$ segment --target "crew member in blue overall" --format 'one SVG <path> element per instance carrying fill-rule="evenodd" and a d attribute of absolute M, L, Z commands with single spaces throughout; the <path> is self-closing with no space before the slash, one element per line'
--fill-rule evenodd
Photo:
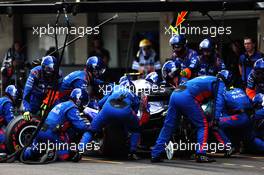
<path fill-rule="evenodd" d="M 259 151 L 264 151 L 264 141 L 256 137 L 255 133 L 254 133 L 250 119 L 248 114 L 252 109 L 252 104 L 249 98 L 242 89 L 237 88 L 233 88 L 225 91 L 224 96 L 224 101 L 225 105 L 224 107 L 222 116 L 219 118 L 218 125 L 222 130 L 229 128 L 235 129 L 239 129 L 241 132 L 240 136 L 244 141 L 252 146 L 252 148 L 256 149 Z"/>
<path fill-rule="evenodd" d="M 86 66 L 85 70 L 74 71 L 68 75 L 63 79 L 62 84 L 60 90 L 59 97 L 60 101 L 66 101 L 68 98 L 70 93 L 73 89 L 78 88 L 82 89 L 83 92 L 88 92 L 89 95 L 91 95 L 90 88 L 95 87 L 93 86 L 99 85 L 104 83 L 103 81 L 99 79 L 101 75 L 105 72 L 105 65 L 103 61 L 100 57 L 94 56 L 87 58 Z"/>
<path fill-rule="evenodd" d="M 213 41 L 209 38 L 210 39 L 204 39 L 199 45 L 199 49 L 200 47 L 201 54 L 199 57 L 199 69 L 198 76 L 205 75 L 209 75 L 216 76 L 218 72 L 224 69 L 225 69 L 225 65 L 222 59 L 221 59 L 216 55 Z"/>
<path fill-rule="evenodd" d="M 201 104 L 206 101 L 211 99 L 215 99 L 215 110 L 214 114 L 215 118 L 219 118 L 223 107 L 223 94 L 225 87 L 224 82 L 219 78 L 212 76 L 203 76 L 192 79 L 179 86 L 178 84 L 180 79 L 180 72 L 181 68 L 180 64 L 176 62 L 169 61 L 164 64 L 162 70 L 162 74 L 164 79 L 175 87 L 176 87 L 175 91 L 171 94 L 167 115 L 165 119 L 163 127 L 157 140 L 156 144 L 152 150 L 151 159 L 152 162 L 160 162 L 162 153 L 165 151 L 165 144 L 169 144 L 168 143 L 174 131 L 178 124 L 178 120 L 181 114 L 185 116 L 196 126 L 197 130 L 197 141 L 199 146 L 196 150 L 196 162 L 210 162 L 214 161 L 214 160 L 206 156 L 206 152 L 205 145 L 207 144 L 208 134 L 208 122 L 206 117 L 201 107 Z"/>
<path fill-rule="evenodd" d="M 258 59 L 255 63 L 253 69 L 249 75 L 248 77 L 247 84 L 246 92 L 250 99 L 254 100 L 254 99 L 257 94 L 262 95 L 260 94 L 264 94 L 264 58 L 260 58 L 262 59 Z"/>
<path fill-rule="evenodd" d="M 4 95 L 1 99 L 0 97 L 0 153 L 2 153 L 2 156 L 1 156 L 3 159 L 3 153 L 6 157 L 6 147 L 5 143 L 6 139 L 5 132 L 5 128 L 12 119 L 14 119 L 14 115 L 13 113 L 15 105 L 14 105 L 18 95 L 18 91 L 16 87 L 14 85 L 10 85 L 6 87 L 5 92 L 5 97 Z"/>
<path fill-rule="evenodd" d="M 83 93 L 81 89 L 77 88 L 71 92 L 70 96 L 70 100 L 56 105 L 49 113 L 46 120 L 41 129 L 34 140 L 32 146 L 27 148 L 23 154 L 24 160 L 33 159 L 44 153 L 40 152 L 38 145 L 45 143 L 50 142 L 58 145 L 64 143 L 68 143 L 69 140 L 66 139 L 65 131 L 68 129 L 64 127 L 73 128 L 75 131 L 83 133 L 88 132 L 90 124 L 85 119 L 80 117 L 80 111 L 84 105 L 86 105 L 88 101 L 88 93 Z M 78 161 L 80 158 L 79 154 L 79 150 L 68 150 L 67 147 L 59 147 L 59 149 L 55 151 L 58 156 L 58 160 L 64 161 L 67 160 Z M 51 158 L 51 157 L 55 155 L 50 153 L 54 153 L 54 150 L 46 149 L 47 153 L 42 156 L 41 161 L 44 162 Z M 82 141 L 86 139 L 84 134 L 80 142 L 84 145 L 87 144 Z"/>
<path fill-rule="evenodd" d="M 54 77 L 58 77 L 55 75 L 56 59 L 56 58 L 52 56 L 47 56 L 42 58 L 42 61 L 40 66 L 36 66 L 31 70 L 28 78 L 25 85 L 23 95 L 23 103 L 24 111 L 23 118 L 26 120 L 30 120 L 31 116 L 31 114 L 35 114 L 39 111 L 44 99 L 45 99 L 47 94 L 49 90 L 53 88 L 54 80 L 53 82 Z M 58 82 L 59 84 L 61 81 L 62 75 L 60 73 Z"/>
<path fill-rule="evenodd" d="M 239 63 L 239 70 L 241 77 L 242 75 L 242 80 L 245 84 L 247 82 L 248 76 L 253 68 L 254 64 L 256 61 L 264 56 L 263 53 L 260 52 L 256 50 L 256 43 L 253 38 L 247 37 L 244 38 L 244 43 L 245 53 L 244 53 L 240 56 Z"/>
<path fill-rule="evenodd" d="M 181 74 L 188 79 L 192 78 L 197 76 L 198 67 L 199 63 L 199 58 L 197 52 L 193 50 L 188 48 L 186 43 L 186 39 L 184 35 L 175 35 L 171 37 L 169 42 L 172 47 L 173 51 L 171 59 L 174 61 L 178 61 L 181 62 L 181 67 L 182 71 Z"/>
<path fill-rule="evenodd" d="M 140 135 L 139 132 L 140 131 L 139 118 L 137 115 L 139 109 L 140 103 L 140 99 L 135 93 L 135 85 L 129 80 L 122 77 L 119 85 L 114 87 L 113 91 L 98 102 L 101 109 L 97 117 L 92 121 L 91 126 L 90 132 L 86 133 L 89 136 L 85 137 L 88 139 L 84 142 L 91 142 L 94 134 L 100 132 L 104 126 L 112 122 L 119 122 L 126 127 L 128 132 L 131 132 L 130 143 L 130 153 L 127 158 L 133 159 L 137 159 L 137 156 L 135 154 L 137 150 L 137 147 Z"/>

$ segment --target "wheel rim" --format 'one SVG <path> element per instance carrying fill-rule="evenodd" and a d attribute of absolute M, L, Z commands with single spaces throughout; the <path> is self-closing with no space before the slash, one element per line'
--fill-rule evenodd
<path fill-rule="evenodd" d="M 20 143 L 21 147 L 25 147 L 23 146 L 28 143 L 31 137 L 31 136 L 36 129 L 38 127 L 34 125 L 30 125 L 25 127 L 20 131 L 18 139 L 19 141 L 19 145 Z"/>

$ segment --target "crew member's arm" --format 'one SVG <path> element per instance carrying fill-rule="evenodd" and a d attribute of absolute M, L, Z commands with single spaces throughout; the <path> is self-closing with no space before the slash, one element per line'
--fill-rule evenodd
<path fill-rule="evenodd" d="M 215 109 L 214 113 L 215 111 L 214 117 L 215 115 L 215 119 L 219 119 L 221 117 L 223 109 L 224 109 L 224 99 L 225 87 L 226 89 L 224 82 L 220 80 L 218 80 L 219 82 L 215 84 L 219 86 L 214 88 L 216 88 L 215 95 L 216 99 L 215 97 Z"/>
<path fill-rule="evenodd" d="M 90 89 L 89 91 L 87 82 L 81 79 L 78 79 L 73 82 L 73 87 L 76 88 L 80 88 L 84 93 L 88 93 L 90 96 Z"/>
<path fill-rule="evenodd" d="M 199 66 L 199 60 L 198 56 L 193 56 L 195 57 L 192 57 L 190 61 L 190 65 L 188 67 L 181 71 L 181 76 L 186 77 L 184 78 L 190 79 L 192 76 L 197 70 Z"/>
<path fill-rule="evenodd" d="M 78 109 L 76 108 L 71 108 L 67 113 L 67 119 L 70 121 L 74 128 L 75 128 L 81 131 L 88 131 L 90 124 L 91 123 L 86 122 L 80 115 L 80 113 Z"/>
<path fill-rule="evenodd" d="M 13 104 L 10 102 L 8 102 L 4 104 L 3 108 L 4 110 L 3 109 L 5 118 L 6 125 L 7 124 L 13 119 L 14 119 L 14 117 L 13 110 L 14 112 Z"/>
<path fill-rule="evenodd" d="M 25 86 L 23 94 L 23 103 L 24 111 L 31 111 L 30 102 L 31 94 L 33 87 L 38 75 L 38 72 L 33 70 L 32 69 L 27 80 Z"/>
<path fill-rule="evenodd" d="M 246 93 L 251 100 L 255 97 L 256 93 L 255 82 L 254 71 L 252 70 L 249 75 L 248 77 L 247 84 Z"/>

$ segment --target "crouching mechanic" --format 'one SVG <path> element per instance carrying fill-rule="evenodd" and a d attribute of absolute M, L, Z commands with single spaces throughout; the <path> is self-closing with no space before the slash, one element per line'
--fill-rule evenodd
<path fill-rule="evenodd" d="M 214 161 L 214 160 L 206 156 L 206 148 L 208 136 L 208 122 L 206 117 L 200 105 L 207 100 L 215 99 L 215 110 L 214 115 L 219 116 L 223 106 L 223 94 L 225 87 L 224 82 L 220 79 L 216 77 L 212 76 L 203 76 L 192 79 L 179 86 L 180 78 L 181 78 L 180 73 L 181 68 L 180 63 L 171 61 L 167 61 L 164 65 L 162 69 L 162 74 L 163 78 L 173 86 L 176 87 L 175 91 L 171 94 L 167 115 L 165 119 L 163 127 L 156 142 L 156 144 L 152 150 L 151 159 L 152 162 L 160 162 L 161 160 L 162 153 L 165 152 L 165 144 L 168 144 L 174 131 L 178 124 L 178 119 L 182 114 L 188 118 L 193 124 L 197 129 L 197 135 L 198 149 L 196 146 L 196 162 L 210 162 Z"/>
<path fill-rule="evenodd" d="M 138 142 L 140 137 L 139 130 L 140 132 L 139 118 L 137 115 L 139 109 L 140 103 L 140 98 L 134 93 L 135 89 L 135 85 L 129 80 L 123 77 L 121 79 L 120 85 L 114 87 L 112 92 L 99 101 L 99 106 L 101 109 L 97 116 L 92 122 L 90 131 L 84 134 L 87 134 L 85 142 L 91 142 L 94 134 L 99 132 L 108 124 L 112 122 L 119 122 L 124 125 L 127 131 L 131 133 L 130 142 L 130 153 L 128 156 L 129 159 L 138 159 L 135 153 L 136 153 Z M 144 107 L 142 105 L 142 110 L 147 111 L 145 104 Z"/>
<path fill-rule="evenodd" d="M 49 90 L 53 88 L 53 86 L 54 80 L 53 82 L 54 77 L 57 77 L 55 71 L 56 66 L 57 62 L 55 57 L 51 56 L 47 56 L 42 58 L 42 61 L 40 66 L 36 66 L 31 70 L 28 78 L 25 85 L 23 95 L 23 105 L 24 111 L 23 118 L 26 120 L 30 120 L 32 114 L 37 114 L 39 111 L 43 102 L 43 101 L 46 97 Z M 59 77 L 59 81 L 55 81 L 59 83 L 61 82 L 62 75 L 60 73 Z"/>
<path fill-rule="evenodd" d="M 6 138 L 5 137 L 5 128 L 8 124 L 14 117 L 13 113 L 14 107 L 15 102 L 18 95 L 18 92 L 15 86 L 14 85 L 10 85 L 6 87 L 5 92 L 5 96 L 1 98 L 0 99 L 0 151 L 1 155 L 0 159 L 6 157 L 7 153 L 5 142 Z"/>
<path fill-rule="evenodd" d="M 88 95 L 82 92 L 78 87 L 71 92 L 70 96 L 70 100 L 57 105 L 50 111 L 44 124 L 34 140 L 32 146 L 27 148 L 23 154 L 23 160 L 33 160 L 43 155 L 40 160 L 44 162 L 51 159 L 55 155 L 53 150 L 48 148 L 46 154 L 41 153 L 40 146 L 38 147 L 39 143 L 45 144 L 49 142 L 58 145 L 63 145 L 63 143 L 69 143 L 69 140 L 67 140 L 67 136 L 65 133 L 68 128 L 72 128 L 76 130 L 73 131 L 81 132 L 85 133 L 89 128 L 89 123 L 85 119 L 81 118 L 80 113 L 80 109 L 82 109 L 83 105 L 87 104 L 88 100 Z M 79 161 L 81 157 L 78 150 L 69 150 L 69 147 L 62 146 L 62 147 L 57 148 L 56 153 L 58 160 L 64 161 L 66 160 Z M 83 141 L 87 140 L 85 134 L 78 145 L 87 145 Z"/>
<path fill-rule="evenodd" d="M 223 130 L 232 128 L 233 129 L 239 129 L 241 134 L 240 133 L 240 138 L 250 146 L 256 150 L 260 151 L 264 151 L 264 141 L 256 137 L 250 120 L 249 115 L 251 113 L 252 109 L 252 104 L 249 98 L 242 89 L 236 88 L 232 88 L 230 89 L 225 91 L 224 94 L 224 101 L 225 105 L 224 106 L 223 113 L 219 119 L 218 117 L 218 126 Z"/>

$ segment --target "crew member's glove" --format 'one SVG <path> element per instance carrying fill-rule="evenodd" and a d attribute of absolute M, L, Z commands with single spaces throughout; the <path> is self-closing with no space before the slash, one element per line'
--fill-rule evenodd
<path fill-rule="evenodd" d="M 188 79 L 192 78 L 191 77 L 191 70 L 188 68 L 183 69 L 180 73 L 180 74 L 182 77 L 186 77 Z"/>
<path fill-rule="evenodd" d="M 29 111 L 27 111 L 23 113 L 23 119 L 27 121 L 30 121 L 31 119 L 31 115 Z"/>
<path fill-rule="evenodd" d="M 44 116 L 45 111 L 47 110 L 48 106 L 47 104 L 43 103 L 40 108 L 41 110 L 41 116 Z"/>

